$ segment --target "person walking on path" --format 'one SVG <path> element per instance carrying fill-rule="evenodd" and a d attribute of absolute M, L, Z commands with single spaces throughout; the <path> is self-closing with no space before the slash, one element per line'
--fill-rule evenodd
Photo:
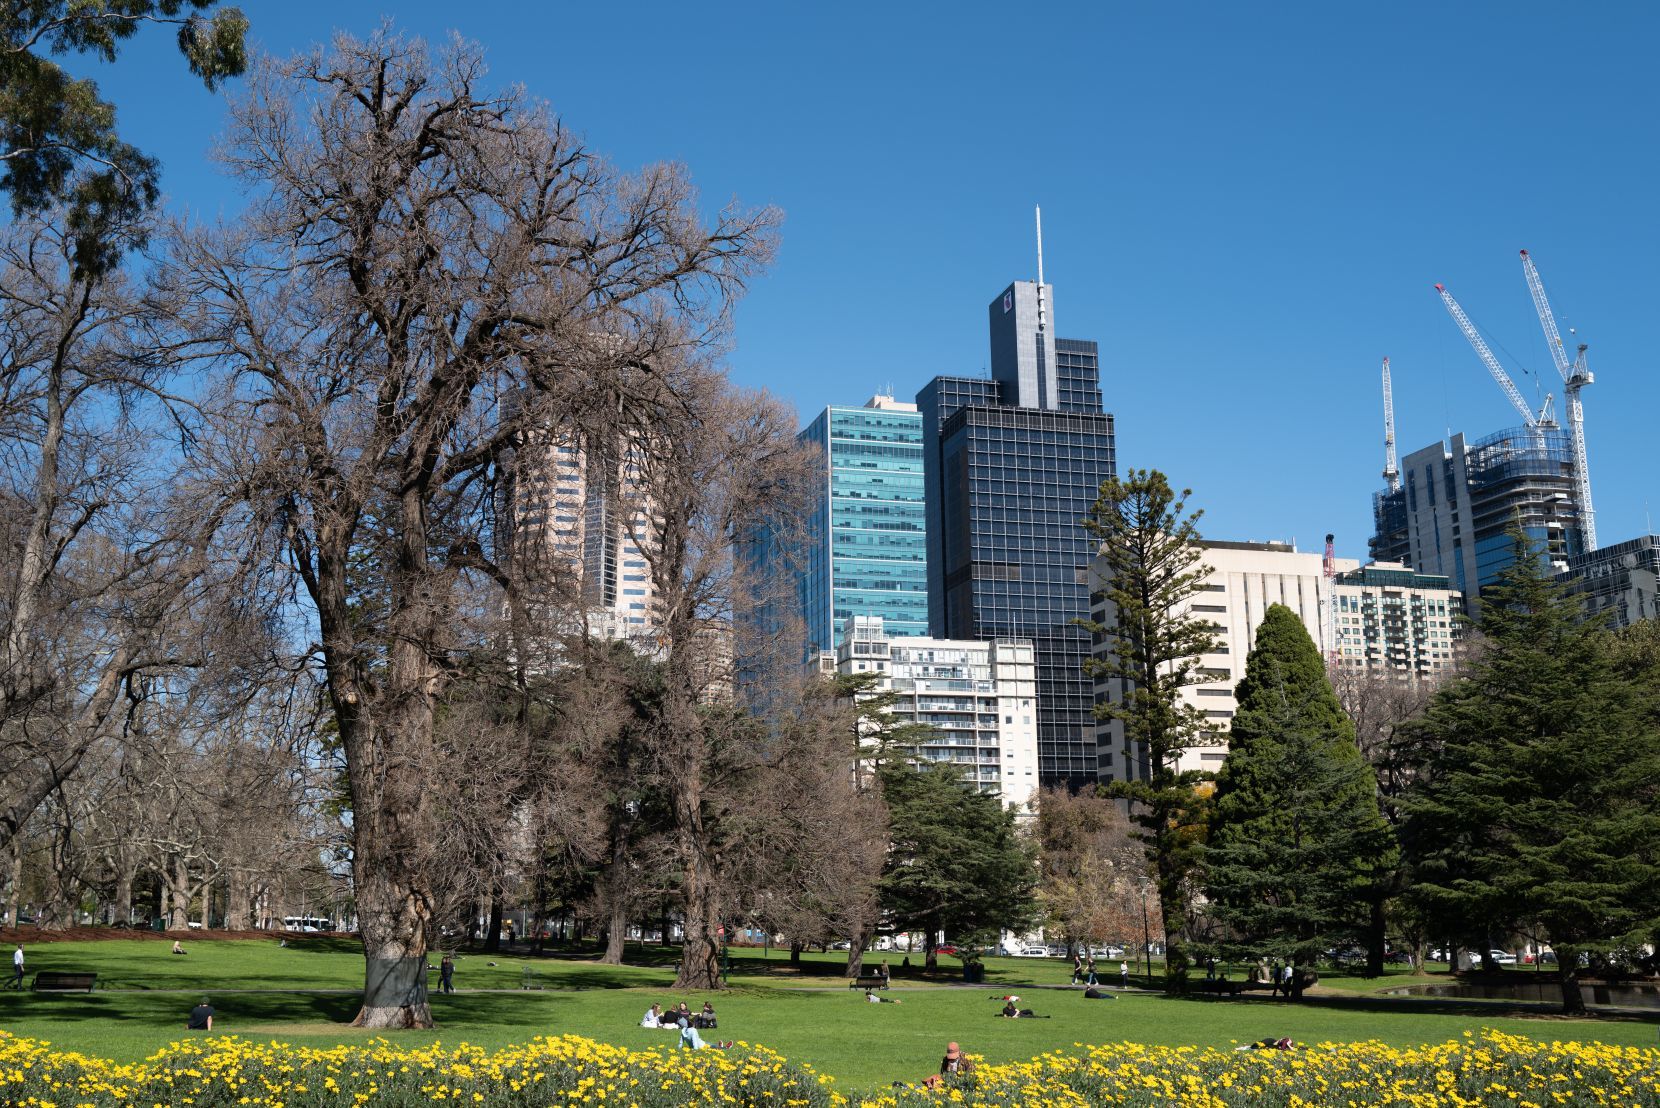
<path fill-rule="evenodd" d="M 454 992 L 453 982 L 454 962 L 453 953 L 446 952 L 441 958 L 440 967 L 440 991 L 447 994 Z"/>
<path fill-rule="evenodd" d="M 23 948 L 19 942 L 16 947 L 13 958 L 14 975 L 9 987 L 18 990 L 22 990 L 25 973 L 25 957 Z"/>
<path fill-rule="evenodd" d="M 1094 986 L 1099 984 L 1097 974 L 1096 963 L 1093 953 L 1087 957 L 1086 964 L 1086 986 Z"/>
<path fill-rule="evenodd" d="M 1076 985 L 1079 983 L 1083 975 L 1083 954 L 1080 952 L 1075 952 L 1071 980 L 1071 984 Z"/>

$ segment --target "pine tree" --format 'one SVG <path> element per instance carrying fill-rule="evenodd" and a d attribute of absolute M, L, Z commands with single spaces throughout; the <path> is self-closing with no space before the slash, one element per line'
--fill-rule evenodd
<path fill-rule="evenodd" d="M 891 843 L 880 886 L 880 900 L 886 916 L 897 928 L 926 931 L 928 967 L 934 968 L 936 937 L 943 931 L 955 940 L 1004 930 L 1024 930 L 1037 920 L 1035 850 L 1015 826 L 1014 814 L 996 797 L 965 787 L 957 767 L 923 761 L 913 766 L 895 761 L 882 767 L 883 791 L 889 807 Z"/>
<path fill-rule="evenodd" d="M 1176 494 L 1158 470 L 1132 470 L 1124 481 L 1114 477 L 1104 482 L 1087 524 L 1098 540 L 1107 615 L 1103 622 L 1081 621 L 1091 632 L 1110 643 L 1107 652 L 1085 664 L 1086 673 L 1108 680 L 1116 692 L 1094 709 L 1099 717 L 1123 722 L 1127 780 L 1113 784 L 1109 795 L 1129 800 L 1157 880 L 1166 944 L 1166 991 L 1185 993 L 1189 959 L 1186 949 L 1191 877 L 1198 854 L 1200 797 L 1195 788 L 1207 774 L 1179 769 L 1180 757 L 1207 728 L 1203 713 L 1179 698 L 1182 687 L 1200 682 L 1200 657 L 1215 646 L 1211 622 L 1189 615 L 1189 602 L 1201 592 L 1206 575 L 1201 559 L 1197 522 L 1203 513 L 1185 514 L 1189 489 Z"/>
<path fill-rule="evenodd" d="M 1403 835 L 1416 897 L 1429 914 L 1486 950 L 1490 936 L 1527 924 L 1549 937 L 1558 957 L 1564 1011 L 1584 1010 L 1578 980 L 1581 953 L 1620 950 L 1641 941 L 1660 922 L 1660 805 L 1660 735 L 1655 704 L 1660 668 L 1642 635 L 1617 637 L 1581 616 L 1578 605 L 1549 575 L 1525 533 L 1513 528 L 1514 561 L 1483 599 L 1480 616 L 1489 647 L 1467 675 L 1441 692 L 1412 735 L 1427 753 L 1402 801 Z"/>
<path fill-rule="evenodd" d="M 1214 914 L 1236 937 L 1224 947 L 1234 954 L 1280 958 L 1298 967 L 1311 965 L 1325 948 L 1359 939 L 1367 926 L 1370 885 L 1384 877 L 1392 863 L 1393 839 L 1379 811 L 1375 776 L 1356 745 L 1354 728 L 1329 684 L 1319 650 L 1294 612 L 1276 603 L 1267 609 L 1236 694 L 1239 706 L 1231 727 L 1229 752 L 1218 775 L 1205 851 L 1206 886 Z"/>

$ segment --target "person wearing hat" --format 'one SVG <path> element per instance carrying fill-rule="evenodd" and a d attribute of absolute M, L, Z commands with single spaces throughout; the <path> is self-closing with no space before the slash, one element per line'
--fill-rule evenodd
<path fill-rule="evenodd" d="M 971 1067 L 964 1061 L 959 1044 L 954 1041 L 948 1043 L 939 1071 L 941 1076 L 956 1074 L 964 1072 Z"/>

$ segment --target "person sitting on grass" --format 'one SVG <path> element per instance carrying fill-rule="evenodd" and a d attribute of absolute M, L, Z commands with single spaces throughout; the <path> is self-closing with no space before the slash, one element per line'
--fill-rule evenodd
<path fill-rule="evenodd" d="M 695 1016 L 692 1021 L 693 1026 L 701 1030 L 714 1029 L 718 1026 L 716 1014 L 710 1002 L 705 1001 L 701 1009 Z"/>
<path fill-rule="evenodd" d="M 185 955 L 186 952 L 178 940 L 173 940 L 171 953 L 175 955 Z"/>
<path fill-rule="evenodd" d="M 878 995 L 873 991 L 866 989 L 866 1001 L 870 1003 L 890 1003 L 897 1004 L 902 1002 L 899 999 L 886 997 Z"/>
<path fill-rule="evenodd" d="M 212 1031 L 214 1010 L 210 1005 L 208 998 L 203 997 L 198 1005 L 190 1011 L 186 1030 L 197 1030 Z"/>
<path fill-rule="evenodd" d="M 974 1064 L 964 1056 L 957 1042 L 953 1041 L 948 1043 L 938 1074 L 929 1075 L 924 1081 L 924 1085 L 930 1089 L 938 1088 L 948 1077 L 971 1072 Z"/>
<path fill-rule="evenodd" d="M 642 1028 L 655 1029 L 660 1029 L 662 1022 L 662 1010 L 660 1005 L 654 1003 L 646 1012 L 639 1023 Z"/>
<path fill-rule="evenodd" d="M 713 1047 L 719 1049 L 729 1049 L 732 1045 L 732 1041 L 728 1040 L 714 1043 L 707 1043 L 701 1037 L 697 1028 L 693 1027 L 689 1021 L 683 1018 L 677 1021 L 681 1047 L 695 1050 Z"/>

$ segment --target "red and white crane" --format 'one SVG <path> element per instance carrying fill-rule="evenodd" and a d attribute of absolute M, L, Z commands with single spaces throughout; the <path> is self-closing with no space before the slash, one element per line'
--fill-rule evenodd
<path fill-rule="evenodd" d="M 1548 421 L 1553 405 L 1549 396 L 1539 414 L 1535 414 L 1460 305 L 1440 283 L 1434 286 L 1449 313 L 1490 373 L 1519 413 L 1537 442 L 1542 442 L 1541 424 Z"/>
<path fill-rule="evenodd" d="M 1586 364 L 1586 344 L 1579 344 L 1576 359 L 1570 363 L 1560 336 L 1558 326 L 1536 267 L 1527 250 L 1523 248 L 1520 253 L 1524 274 L 1554 362 L 1564 382 L 1564 392 L 1574 459 L 1574 477 L 1586 549 L 1598 549 L 1587 457 L 1581 389 L 1595 380 Z"/>
<path fill-rule="evenodd" d="M 1400 484 L 1395 433 L 1395 426 L 1389 357 L 1383 357 L 1382 362 L 1382 382 L 1384 407 L 1386 464 L 1382 475 L 1388 484 L 1390 491 L 1399 491 Z"/>

